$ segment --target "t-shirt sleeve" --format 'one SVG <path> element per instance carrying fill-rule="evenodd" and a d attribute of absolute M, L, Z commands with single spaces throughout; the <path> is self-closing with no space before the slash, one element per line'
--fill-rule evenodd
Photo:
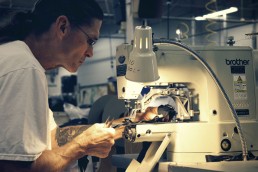
<path fill-rule="evenodd" d="M 51 109 L 49 109 L 49 121 L 50 131 L 51 131 L 57 127 L 57 125 L 54 118 L 53 111 L 52 113 Z"/>
<path fill-rule="evenodd" d="M 0 95 L 1 99 L 0 104 L 0 123 L 1 127 L 0 134 L 0 160 L 32 161 L 38 158 L 42 152 L 48 148 L 49 140 L 49 121 L 48 94 L 46 77 L 43 71 L 32 68 L 27 68 L 10 72 L 0 78 Z"/>

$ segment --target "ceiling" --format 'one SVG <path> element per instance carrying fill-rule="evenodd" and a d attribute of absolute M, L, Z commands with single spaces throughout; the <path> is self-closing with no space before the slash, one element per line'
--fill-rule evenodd
<path fill-rule="evenodd" d="M 256 22 L 258 15 L 258 0 L 131 0 L 134 2 L 140 1 L 140 7 L 138 13 L 142 12 L 146 13 L 158 9 L 157 13 L 160 18 L 167 19 L 169 15 L 170 20 L 192 20 L 194 17 L 221 10 L 226 9 L 233 6 L 239 9 L 237 12 L 228 15 L 228 20 L 234 21 L 234 22 L 238 21 L 242 22 L 245 21 L 252 22 Z M 126 0 L 97 0 L 102 8 L 105 14 L 105 22 L 108 26 L 113 27 L 117 30 L 120 21 L 124 19 L 125 12 L 124 11 L 124 5 Z M 5 23 L 9 18 L 10 13 L 21 10 L 29 10 L 33 8 L 33 6 L 37 0 L 0 0 L 0 24 Z M 154 3 L 154 9 L 151 9 L 151 1 L 155 2 Z M 117 23 L 117 27 L 113 26 Z M 159 8 L 156 7 L 159 6 Z"/>

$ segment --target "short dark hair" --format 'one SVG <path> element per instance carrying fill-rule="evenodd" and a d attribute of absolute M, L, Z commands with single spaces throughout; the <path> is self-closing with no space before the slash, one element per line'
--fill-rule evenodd
<path fill-rule="evenodd" d="M 94 19 L 103 20 L 103 12 L 101 8 L 98 3 L 94 0 L 38 0 L 35 6 L 31 11 L 25 12 L 18 12 L 12 19 L 8 24 L 0 29 L 0 43 L 12 41 L 17 40 L 24 40 L 29 33 L 34 33 L 35 35 L 39 35 L 47 31 L 50 27 L 52 23 L 56 20 L 58 16 L 64 15 L 68 17 L 69 21 L 73 24 L 80 25 L 91 26 Z"/>

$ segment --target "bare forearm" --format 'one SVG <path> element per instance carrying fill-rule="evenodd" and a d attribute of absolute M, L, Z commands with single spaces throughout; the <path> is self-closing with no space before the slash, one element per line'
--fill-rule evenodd
<path fill-rule="evenodd" d="M 71 141 L 77 136 L 81 134 L 84 131 L 90 127 L 90 125 L 82 125 L 78 126 L 70 126 L 62 128 L 56 128 L 56 129 L 52 135 L 52 141 L 57 142 L 55 143 L 52 142 L 52 144 L 60 146 L 62 146 Z"/>
<path fill-rule="evenodd" d="M 52 150 L 43 151 L 39 158 L 32 162 L 28 162 L 6 161 L 0 161 L 1 170 L 4 169 L 3 171 L 26 172 L 57 172 L 62 171 L 72 162 L 84 156 L 84 152 L 78 143 L 72 141 L 74 137 L 78 136 L 80 134 L 90 126 L 70 126 L 72 127 L 57 128 L 51 132 L 52 146 Z"/>
<path fill-rule="evenodd" d="M 52 141 L 53 147 L 52 151 L 44 151 L 42 155 L 38 160 L 39 163 L 36 164 L 37 168 L 40 167 L 40 169 L 45 168 L 43 167 L 49 167 L 48 160 L 52 158 L 54 158 L 55 159 L 51 161 L 52 165 L 49 166 L 53 168 L 51 171 L 62 171 L 71 163 L 76 160 L 84 156 L 86 151 L 82 149 L 80 144 L 72 140 L 77 136 L 80 135 L 83 131 L 87 130 L 90 126 L 91 125 L 81 125 L 79 126 L 71 126 L 60 128 L 59 127 L 52 131 Z M 45 171 L 50 171 L 48 168 L 46 168 Z"/>
<path fill-rule="evenodd" d="M 7 161 L 0 161 L 1 171 L 6 172 L 12 171 L 15 172 L 39 172 L 37 171 L 44 172 L 59 172 L 64 171 L 65 167 L 66 169 L 70 163 L 84 156 L 84 150 L 79 147 L 81 146 L 74 142 L 71 142 L 67 144 L 61 147 L 60 147 L 50 150 L 43 151 L 39 158 L 32 162 L 27 162 Z"/>
<path fill-rule="evenodd" d="M 89 126 L 77 126 L 62 128 L 58 128 L 52 131 L 53 140 L 57 140 L 55 142 L 51 142 L 57 145 L 51 149 L 53 150 L 47 150 L 43 151 L 41 155 L 35 161 L 31 162 L 7 161 L 0 161 L 1 172 L 10 172 L 8 171 L 17 172 L 55 172 L 60 172 L 67 168 L 69 164 L 82 157 L 85 155 L 96 156 L 102 158 L 107 157 L 109 152 L 114 144 L 115 132 L 114 128 L 106 128 L 99 124 L 95 124 L 89 128 Z"/>
<path fill-rule="evenodd" d="M 34 162 L 33 166 L 36 170 L 35 171 L 47 172 L 51 171 L 55 172 L 64 171 L 71 163 L 84 156 L 85 154 L 85 150 L 82 149 L 80 145 L 75 142 L 71 141 L 63 146 L 56 148 L 52 150 L 48 150 L 44 151 L 40 157 Z"/>

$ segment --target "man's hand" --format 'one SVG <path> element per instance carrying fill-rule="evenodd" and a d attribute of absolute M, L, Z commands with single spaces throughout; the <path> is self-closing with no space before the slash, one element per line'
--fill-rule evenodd
<path fill-rule="evenodd" d="M 146 109 L 144 113 L 137 113 L 135 120 L 135 122 L 142 121 L 142 120 L 147 121 L 149 121 L 155 118 L 158 114 L 158 107 L 150 107 L 146 108 Z"/>
<path fill-rule="evenodd" d="M 76 137 L 75 137 L 73 141 L 79 144 L 82 149 L 84 150 L 86 155 L 94 156 L 98 157 L 103 158 L 107 157 L 111 149 L 111 148 L 114 144 L 115 134 L 115 130 L 112 128 L 105 128 L 104 124 L 95 124 L 89 128 Z"/>
<path fill-rule="evenodd" d="M 150 121 L 154 119 L 155 117 L 159 116 L 159 118 L 162 118 L 162 121 L 165 122 L 171 121 L 176 115 L 177 113 L 174 108 L 170 105 L 166 104 L 168 105 L 161 105 L 158 107 L 150 107 L 146 108 L 145 112 L 143 113 L 138 113 L 136 117 L 135 122 L 142 121 Z"/>

